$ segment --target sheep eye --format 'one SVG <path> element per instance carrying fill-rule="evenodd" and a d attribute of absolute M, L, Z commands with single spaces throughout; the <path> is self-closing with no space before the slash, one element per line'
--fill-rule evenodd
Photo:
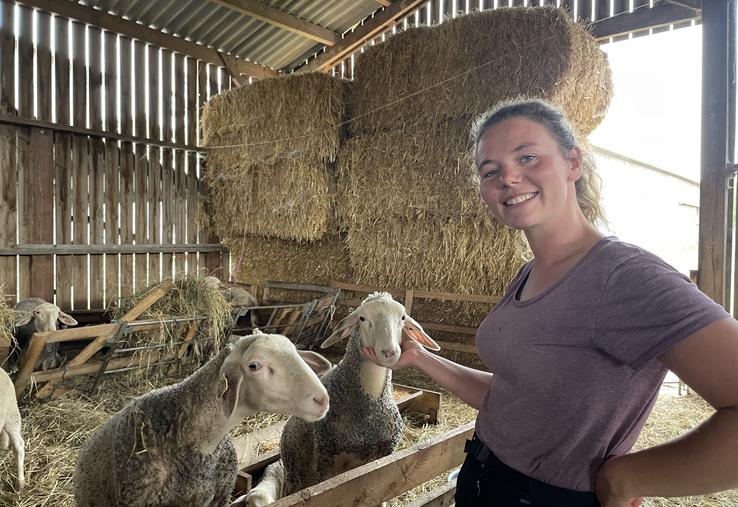
<path fill-rule="evenodd" d="M 253 371 L 257 371 L 261 368 L 261 364 L 257 362 L 253 362 L 248 365 L 249 370 Z"/>
<path fill-rule="evenodd" d="M 403 320 L 404 322 L 405 318 L 405 316 L 404 314 L 401 318 L 401 320 Z"/>
<path fill-rule="evenodd" d="M 365 317 L 361 316 L 360 315 L 359 320 L 363 322 L 364 321 L 366 320 Z"/>

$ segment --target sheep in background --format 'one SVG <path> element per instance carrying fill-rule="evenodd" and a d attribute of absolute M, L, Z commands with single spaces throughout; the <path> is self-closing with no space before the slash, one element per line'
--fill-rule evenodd
<path fill-rule="evenodd" d="M 24 443 L 21 433 L 21 418 L 16 399 L 16 395 L 13 383 L 8 375 L 4 370 L 0 369 L 0 447 L 7 450 L 10 445 L 16 458 L 17 471 L 16 488 L 19 490 L 25 486 L 24 465 Z"/>
<path fill-rule="evenodd" d="M 219 278 L 212 276 L 208 276 L 203 278 L 205 287 L 222 292 L 227 302 L 232 306 L 259 307 L 259 301 L 245 289 L 237 286 L 230 287 L 222 283 Z M 249 310 L 249 315 L 251 327 L 256 329 L 259 325 L 256 310 Z"/>
<path fill-rule="evenodd" d="M 244 337 L 233 337 L 227 347 L 192 375 L 180 383 L 153 391 L 132 401 L 97 430 L 81 450 L 74 475 L 75 498 L 79 507 L 104 506 L 226 506 L 235 483 L 237 471 L 236 452 L 227 433 L 247 416 L 257 411 L 291 414 L 309 421 L 316 421 L 325 415 L 329 407 L 328 394 L 311 368 L 321 373 L 332 367 L 329 361 L 314 352 L 298 351 L 285 336 L 257 333 Z"/>
<path fill-rule="evenodd" d="M 441 349 L 406 312 L 403 305 L 393 300 L 389 293 L 374 293 L 367 297 L 358 308 L 340 322 L 336 329 L 320 346 L 326 348 L 345 338 L 349 338 L 344 356 L 340 363 L 322 378 L 330 396 L 332 408 L 324 419 L 311 423 L 292 418 L 285 425 L 280 444 L 281 460 L 268 467 L 261 482 L 245 498 L 247 505 L 258 507 L 378 458 L 391 454 L 401 438 L 403 422 L 393 398 L 390 367 L 398 361 L 401 351 L 402 332 L 431 350 Z M 360 351 L 365 347 L 372 348 L 382 367 L 368 360 Z"/>
<path fill-rule="evenodd" d="M 22 357 L 27 350 L 33 333 L 40 332 L 53 331 L 57 330 L 57 321 L 67 326 L 74 326 L 78 324 L 76 320 L 69 315 L 61 311 L 59 307 L 40 298 L 28 298 L 17 303 L 14 308 L 17 314 L 14 335 L 16 342 L 16 346 L 11 353 L 9 360 L 9 369 L 13 367 L 19 367 Z M 58 365 L 57 353 L 58 349 L 58 343 L 51 343 L 46 345 L 42 355 L 42 369 L 46 370 Z"/>

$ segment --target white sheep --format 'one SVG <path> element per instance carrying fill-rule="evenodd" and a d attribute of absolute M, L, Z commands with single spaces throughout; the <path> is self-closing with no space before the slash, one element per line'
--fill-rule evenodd
<path fill-rule="evenodd" d="M 67 326 L 74 326 L 78 324 L 74 318 L 62 311 L 59 307 L 40 298 L 28 298 L 17 303 L 14 308 L 16 314 L 14 335 L 16 342 L 16 346 L 12 351 L 8 362 L 10 369 L 19 366 L 24 355 L 28 349 L 33 334 L 37 332 L 57 331 L 57 321 Z M 41 357 L 42 369 L 46 370 L 58 365 L 57 353 L 58 349 L 58 343 L 51 343 L 46 345 Z"/>
<path fill-rule="evenodd" d="M 11 446 L 16 459 L 17 471 L 16 488 L 19 490 L 25 486 L 24 463 L 24 442 L 21 433 L 21 418 L 16 399 L 16 395 L 13 383 L 7 373 L 2 369 L 0 369 L 0 445 L 4 450 Z"/>
<path fill-rule="evenodd" d="M 280 444 L 281 460 L 267 467 L 263 479 L 245 498 L 247 505 L 255 507 L 269 504 L 282 496 L 286 496 L 343 472 L 392 453 L 401 437 L 403 424 L 399 411 L 393 399 L 390 367 L 398 361 L 403 332 L 429 349 L 440 350 L 439 346 L 429 337 L 418 323 L 406 314 L 404 306 L 395 300 L 387 293 L 374 293 L 366 298 L 359 307 L 338 324 L 336 329 L 322 344 L 323 349 L 345 338 L 349 338 L 344 357 L 336 367 L 321 378 L 331 398 L 331 409 L 324 419 L 311 423 L 292 418 L 285 425 Z M 382 367 L 368 360 L 361 353 L 362 347 L 371 347 Z"/>
<path fill-rule="evenodd" d="M 316 421 L 325 415 L 329 407 L 328 394 L 311 368 L 321 373 L 329 369 L 332 365 L 319 354 L 297 350 L 286 337 L 258 332 L 246 337 L 234 337 L 226 348 L 192 375 L 180 383 L 153 391 L 132 401 L 97 430 L 81 450 L 74 475 L 75 498 L 79 507 L 104 506 L 170 506 L 215 507 L 228 505 L 237 474 L 236 452 L 227 433 L 244 418 L 257 411 L 291 414 L 309 421 Z"/>

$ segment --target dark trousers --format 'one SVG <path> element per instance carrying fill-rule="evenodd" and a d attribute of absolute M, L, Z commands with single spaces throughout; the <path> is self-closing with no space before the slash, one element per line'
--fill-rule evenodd
<path fill-rule="evenodd" d="M 455 497 L 456 507 L 521 507 L 525 506 L 540 507 L 599 507 L 599 503 L 594 493 L 576 491 L 553 486 L 527 476 L 505 465 L 479 440 L 475 434 L 472 440 L 468 441 L 465 450 L 467 456 L 458 476 Z"/>

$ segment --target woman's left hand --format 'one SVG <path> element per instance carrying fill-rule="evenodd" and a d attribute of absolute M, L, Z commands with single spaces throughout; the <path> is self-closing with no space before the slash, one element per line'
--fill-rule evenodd
<path fill-rule="evenodd" d="M 599 470 L 596 481 L 595 493 L 600 503 L 601 507 L 639 507 L 643 499 L 642 497 L 634 497 L 625 495 L 618 487 L 617 474 L 617 465 L 618 458 L 612 458 L 606 462 Z"/>

